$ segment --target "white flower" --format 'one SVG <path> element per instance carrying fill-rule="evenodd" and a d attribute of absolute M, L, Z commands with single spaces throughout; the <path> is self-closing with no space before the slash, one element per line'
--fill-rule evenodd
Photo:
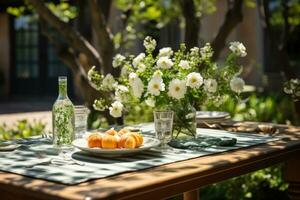
<path fill-rule="evenodd" d="M 186 85 L 192 88 L 199 88 L 203 83 L 203 78 L 200 73 L 193 72 L 189 74 L 188 74 L 187 78 L 187 82 Z"/>
<path fill-rule="evenodd" d="M 138 66 L 145 57 L 145 53 L 140 53 L 139 55 L 134 58 L 132 63 L 135 68 Z"/>
<path fill-rule="evenodd" d="M 180 61 L 178 66 L 182 68 L 183 69 L 189 69 L 190 67 L 190 65 L 188 61 L 186 60 L 182 60 Z"/>
<path fill-rule="evenodd" d="M 116 82 L 113 76 L 109 73 L 109 74 L 106 75 L 102 82 L 102 88 L 105 90 L 110 90 L 114 89 L 115 85 L 116 87 Z"/>
<path fill-rule="evenodd" d="M 198 47 L 194 47 L 190 49 L 191 55 L 195 56 L 198 55 L 199 51 L 199 48 Z"/>
<path fill-rule="evenodd" d="M 121 66 L 121 65 L 126 58 L 122 55 L 120 54 L 118 54 L 114 56 L 112 64 L 113 67 L 116 68 L 120 66 Z"/>
<path fill-rule="evenodd" d="M 139 98 L 141 97 L 143 92 L 144 92 L 144 86 L 140 78 L 138 78 L 131 86 L 133 95 L 134 97 Z"/>
<path fill-rule="evenodd" d="M 173 79 L 170 83 L 168 89 L 169 90 L 168 93 L 169 96 L 178 100 L 184 97 L 186 92 L 186 85 L 185 81 L 177 79 Z"/>
<path fill-rule="evenodd" d="M 211 46 L 210 43 L 206 43 L 205 46 L 200 49 L 200 53 L 203 58 L 211 58 L 213 54 L 213 51 Z"/>
<path fill-rule="evenodd" d="M 235 54 L 238 56 L 243 57 L 245 57 L 247 54 L 245 46 L 241 43 L 236 41 L 235 42 L 231 42 L 230 45 L 229 49 Z"/>
<path fill-rule="evenodd" d="M 172 60 L 165 56 L 164 57 L 160 57 L 157 62 L 157 66 L 160 68 L 164 69 L 168 69 L 172 67 L 173 65 L 173 64 Z"/>
<path fill-rule="evenodd" d="M 284 87 L 284 92 L 287 94 L 292 94 L 293 91 L 287 87 Z"/>
<path fill-rule="evenodd" d="M 153 77 L 161 78 L 163 75 L 163 74 L 160 70 L 156 70 L 153 74 Z"/>
<path fill-rule="evenodd" d="M 132 92 L 134 97 L 139 98 L 141 97 L 143 92 L 144 92 L 144 86 L 142 81 L 138 76 L 136 73 L 130 73 L 129 78 L 129 85 L 131 86 Z"/>
<path fill-rule="evenodd" d="M 138 66 L 137 72 L 141 73 L 145 71 L 146 67 L 146 65 L 142 63 L 141 62 Z"/>
<path fill-rule="evenodd" d="M 300 79 L 294 78 L 296 79 L 291 79 L 290 81 L 292 85 L 296 85 L 300 83 Z"/>
<path fill-rule="evenodd" d="M 237 93 L 238 93 L 242 92 L 245 84 L 244 80 L 238 77 L 233 77 L 230 82 L 230 86 L 231 90 Z"/>
<path fill-rule="evenodd" d="M 129 74 L 129 84 L 132 84 L 138 77 L 138 75 L 136 73 L 132 72 Z"/>
<path fill-rule="evenodd" d="M 129 92 L 129 91 L 128 87 L 127 87 L 123 85 L 118 85 L 117 88 L 118 91 L 125 92 Z"/>
<path fill-rule="evenodd" d="M 173 51 L 170 47 L 166 47 L 159 50 L 159 55 L 157 56 L 162 57 L 169 57 L 173 55 Z"/>
<path fill-rule="evenodd" d="M 144 40 L 143 44 L 146 49 L 147 50 L 151 52 L 155 50 L 153 49 L 155 49 L 157 44 L 155 39 L 153 39 L 149 36 L 147 36 Z"/>
<path fill-rule="evenodd" d="M 212 93 L 216 92 L 217 90 L 218 83 L 217 82 L 215 79 L 208 79 L 204 80 L 204 89 L 209 92 Z"/>
<path fill-rule="evenodd" d="M 151 97 L 148 97 L 145 101 L 146 104 L 150 107 L 155 107 L 155 99 Z"/>
<path fill-rule="evenodd" d="M 120 76 L 123 77 L 128 77 L 131 71 L 132 72 L 133 71 L 131 66 L 126 64 L 122 66 L 124 67 L 121 68 L 121 71 Z"/>
<path fill-rule="evenodd" d="M 149 93 L 155 96 L 161 95 L 160 94 L 160 92 L 165 90 L 165 84 L 163 83 L 163 79 L 160 77 L 154 77 L 149 81 L 147 90 L 148 92 Z"/>
<path fill-rule="evenodd" d="M 110 115 L 116 118 L 121 117 L 122 115 L 123 107 L 124 107 L 122 103 L 118 101 L 115 101 L 114 104 L 113 102 L 109 108 L 109 111 Z"/>
<path fill-rule="evenodd" d="M 122 102 L 126 102 L 128 99 L 128 95 L 129 91 L 128 87 L 127 87 L 123 85 L 118 85 L 115 92 L 115 99 L 118 101 Z"/>

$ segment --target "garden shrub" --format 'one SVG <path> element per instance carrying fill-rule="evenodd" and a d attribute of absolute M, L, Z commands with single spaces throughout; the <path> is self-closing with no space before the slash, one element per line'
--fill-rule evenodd
<path fill-rule="evenodd" d="M 12 126 L 7 126 L 5 123 L 1 124 L 0 125 L 0 140 L 8 140 L 20 138 L 26 138 L 28 137 L 42 134 L 45 129 L 45 125 L 44 123 L 35 121 L 31 123 L 25 119 L 17 122 Z"/>

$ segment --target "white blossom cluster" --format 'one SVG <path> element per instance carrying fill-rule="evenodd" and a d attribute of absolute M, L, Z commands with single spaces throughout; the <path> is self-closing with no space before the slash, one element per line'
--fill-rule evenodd
<path fill-rule="evenodd" d="M 120 67 L 122 65 L 126 58 L 124 56 L 120 54 L 116 54 L 113 59 L 112 66 L 115 68 Z"/>
<path fill-rule="evenodd" d="M 299 101 L 300 99 L 300 79 L 294 78 L 295 79 L 290 79 L 290 80 L 286 82 L 283 89 L 285 93 L 291 95 L 294 100 L 295 101 Z"/>
<path fill-rule="evenodd" d="M 152 52 L 155 50 L 157 44 L 156 40 L 152 39 L 150 36 L 147 36 L 144 40 L 143 44 L 147 51 Z"/>
<path fill-rule="evenodd" d="M 231 42 L 230 45 L 229 49 L 235 54 L 240 57 L 245 57 L 247 54 L 245 46 L 241 43 L 236 41 L 235 42 Z"/>
<path fill-rule="evenodd" d="M 245 84 L 244 80 L 237 76 L 238 72 L 235 64 L 237 58 L 247 56 L 246 49 L 242 43 L 238 42 L 231 42 L 229 48 L 231 51 L 230 62 L 226 64 L 229 70 L 219 70 L 215 62 L 211 60 L 213 54 L 213 50 L 210 44 L 206 43 L 202 48 L 194 47 L 189 50 L 185 50 L 184 44 L 179 51 L 175 52 L 169 47 L 160 49 L 157 56 L 151 55 L 155 49 L 157 44 L 155 40 L 147 35 L 143 44 L 147 53 L 141 53 L 136 56 L 132 56 L 127 58 L 118 53 L 114 58 L 112 66 L 121 68 L 121 76 L 115 79 L 110 73 L 103 77 L 93 68 L 88 72 L 89 80 L 95 85 L 97 85 L 96 89 L 102 90 L 113 91 L 113 102 L 109 105 L 104 105 L 105 101 L 99 100 L 95 100 L 94 107 L 99 110 L 108 109 L 111 116 L 116 117 L 121 117 L 126 104 L 133 102 L 145 102 L 147 106 L 154 107 L 161 106 L 165 104 L 172 104 L 182 101 L 199 101 L 198 98 L 204 99 L 205 97 L 210 98 L 214 96 L 219 99 L 220 95 L 228 93 L 232 95 L 237 95 L 242 92 Z"/>

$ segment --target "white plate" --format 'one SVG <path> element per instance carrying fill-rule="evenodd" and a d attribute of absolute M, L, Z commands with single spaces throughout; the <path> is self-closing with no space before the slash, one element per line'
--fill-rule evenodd
<path fill-rule="evenodd" d="M 89 148 L 87 144 L 87 140 L 83 138 L 77 139 L 72 142 L 72 145 L 85 152 L 92 154 L 92 155 L 110 157 L 114 157 L 130 155 L 138 153 L 144 151 L 148 150 L 151 148 L 156 147 L 160 145 L 160 141 L 158 139 L 149 137 L 143 136 L 144 141 L 142 146 L 138 147 L 140 148 L 130 149 L 124 149 L 126 148 L 120 149 L 111 149 L 93 148 Z"/>
<path fill-rule="evenodd" d="M 196 118 L 199 119 L 215 119 L 226 118 L 230 116 L 229 113 L 225 112 L 213 111 L 197 111 L 196 114 Z"/>
<path fill-rule="evenodd" d="M 16 149 L 21 145 L 17 144 L 9 144 L 11 145 L 1 146 L 0 147 L 0 151 L 11 151 Z"/>

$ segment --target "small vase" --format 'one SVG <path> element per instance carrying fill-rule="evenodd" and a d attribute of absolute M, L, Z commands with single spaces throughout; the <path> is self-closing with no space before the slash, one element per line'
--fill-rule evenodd
<path fill-rule="evenodd" d="M 195 138 L 196 136 L 196 130 L 197 126 L 196 119 L 196 109 L 189 103 L 185 105 L 178 105 L 171 110 L 173 110 L 175 115 L 174 114 L 173 133 L 173 139 L 179 138 L 177 137 L 180 135 L 182 135 L 191 136 Z"/>
<path fill-rule="evenodd" d="M 52 110 L 53 140 L 53 145 L 56 147 L 70 146 L 73 140 L 74 140 L 75 132 L 75 122 L 74 107 L 70 99 L 68 98 L 67 93 L 67 77 L 59 77 L 58 80 L 59 89 L 59 93 L 58 97 L 53 106 Z"/>

